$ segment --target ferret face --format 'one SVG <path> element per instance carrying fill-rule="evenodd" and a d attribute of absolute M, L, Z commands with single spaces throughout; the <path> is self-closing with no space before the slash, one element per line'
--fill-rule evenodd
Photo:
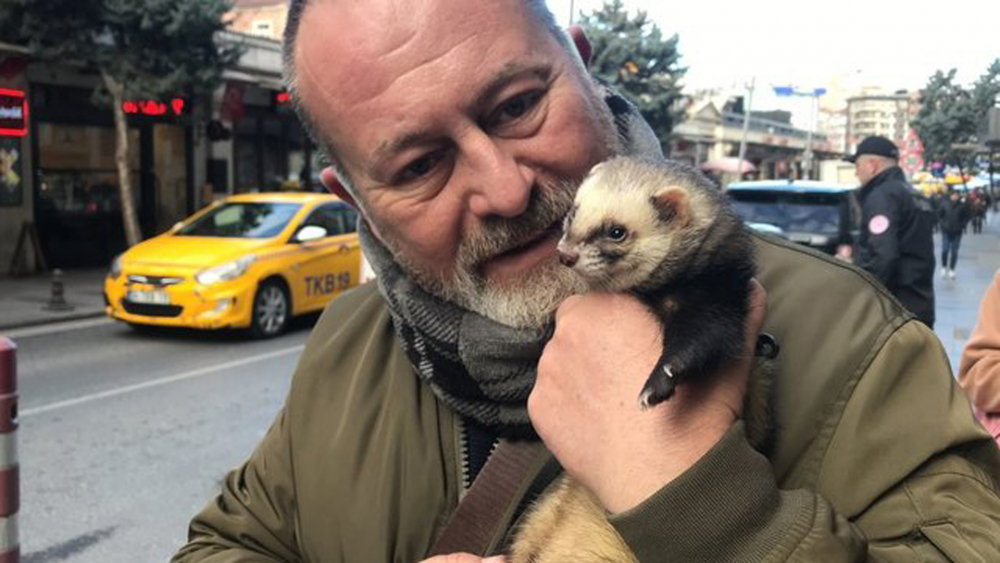
<path fill-rule="evenodd" d="M 680 186 L 665 185 L 662 174 L 637 169 L 635 164 L 620 159 L 597 166 L 582 184 L 577 194 L 574 207 L 565 220 L 563 236 L 558 246 L 560 261 L 581 275 L 592 288 L 610 291 L 623 291 L 638 287 L 649 278 L 655 268 L 669 258 L 678 238 L 678 233 L 688 224 L 690 217 L 688 191 Z"/>

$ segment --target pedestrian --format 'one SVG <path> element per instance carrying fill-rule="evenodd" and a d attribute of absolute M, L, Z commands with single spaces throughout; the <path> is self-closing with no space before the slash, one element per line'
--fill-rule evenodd
<path fill-rule="evenodd" d="M 933 281 L 934 264 L 933 241 L 934 214 L 930 201 L 908 183 L 902 170 L 898 164 L 899 150 L 891 140 L 880 136 L 871 136 L 863 140 L 847 160 L 854 163 L 856 174 L 861 184 L 858 194 L 861 211 L 861 230 L 857 241 L 856 264 L 873 275 L 905 306 L 929 327 L 933 328 L 935 313 Z"/>
<path fill-rule="evenodd" d="M 846 264 L 769 237 L 754 236 L 759 268 L 749 331 L 767 330 L 781 344 L 775 372 L 775 442 L 768 457 L 751 448 L 738 418 L 751 364 L 744 358 L 645 412 L 636 404 L 639 390 L 658 358 L 664 331 L 633 296 L 597 292 L 576 295 L 578 280 L 557 262 L 556 245 L 577 184 L 593 166 L 615 154 L 660 159 L 660 142 L 629 101 L 585 71 L 591 48 L 578 28 L 565 36 L 542 0 L 423 0 L 397 1 L 335 2 L 294 0 L 289 9 L 284 62 L 295 106 L 334 166 L 321 172 L 322 183 L 362 210 L 359 233 L 378 280 L 332 301 L 302 352 L 284 407 L 249 459 L 226 478 L 219 494 L 191 523 L 188 540 L 173 561 L 241 561 L 410 562 L 450 550 L 434 543 L 443 529 L 461 531 L 450 549 L 477 553 L 444 560 L 471 561 L 503 551 L 522 512 L 564 472 L 589 489 L 610 529 L 643 561 L 1000 559 L 999 453 L 967 413 L 936 337 L 867 276 Z M 448 520 L 483 496 L 496 515 L 495 525 L 470 517 L 475 529 Z M 526 446 L 535 453 L 503 466 L 500 453 Z M 490 502 L 494 485 L 509 493 L 511 504 Z"/>
<path fill-rule="evenodd" d="M 962 353 L 959 370 L 959 381 L 971 400 L 981 421 L 994 438 L 1000 443 L 1000 271 L 998 271 L 982 299 L 977 323 Z"/>
<path fill-rule="evenodd" d="M 960 193 L 956 190 L 952 190 L 949 195 L 949 199 L 944 202 L 939 212 L 939 220 L 941 227 L 941 263 L 942 267 L 941 276 L 954 280 L 956 276 L 955 271 L 959 249 L 964 229 L 971 217 L 968 205 L 962 201 Z"/>
<path fill-rule="evenodd" d="M 987 208 L 987 204 L 984 196 L 977 188 L 970 199 L 973 229 L 973 234 L 981 234 L 982 232 L 984 222 Z"/>

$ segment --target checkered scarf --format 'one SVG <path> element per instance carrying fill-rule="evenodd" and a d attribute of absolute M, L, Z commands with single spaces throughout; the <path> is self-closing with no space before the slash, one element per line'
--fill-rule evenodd
<path fill-rule="evenodd" d="M 502 435 L 511 436 L 533 435 L 526 407 L 526 401 L 535 381 L 537 361 L 552 332 L 552 326 L 537 330 L 513 328 L 496 322 L 432 295 L 416 284 L 393 258 L 390 252 L 372 233 L 363 219 L 358 226 L 362 248 L 376 274 L 380 290 L 387 302 L 396 332 L 403 348 L 418 375 L 444 403 L 457 412 Z M 652 131 L 633 106 L 609 87 L 599 84 L 599 88 L 615 120 L 619 135 L 628 154 L 647 156 L 661 155 L 660 145 Z"/>

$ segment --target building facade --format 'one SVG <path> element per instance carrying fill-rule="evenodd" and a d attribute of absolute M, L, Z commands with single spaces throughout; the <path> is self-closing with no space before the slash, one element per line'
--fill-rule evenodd
<path fill-rule="evenodd" d="M 757 176 L 762 179 L 781 178 L 804 178 L 806 153 L 810 145 L 817 161 L 838 156 L 839 151 L 823 133 L 814 132 L 810 138 L 809 132 L 795 127 L 786 120 L 769 119 L 751 111 L 746 138 L 746 159 L 758 168 Z M 671 146 L 671 157 L 698 166 L 725 158 L 738 156 L 743 133 L 744 114 L 731 111 L 720 110 L 715 100 L 706 100 L 690 106 L 685 120 L 674 128 Z M 813 177 L 817 176 L 818 168 L 814 166 Z"/>
<path fill-rule="evenodd" d="M 232 8 L 226 16 L 225 20 L 229 23 L 230 29 L 235 32 L 280 41 L 287 21 L 287 0 L 234 0 Z"/>
<path fill-rule="evenodd" d="M 0 272 L 18 274 L 49 268 L 105 267 L 125 248 L 113 113 L 110 105 L 92 99 L 100 78 L 94 73 L 34 59 L 25 48 L 0 43 L 0 268 Z M 318 188 L 316 153 L 290 107 L 282 87 L 280 43 L 276 40 L 227 31 L 218 40 L 242 45 L 244 52 L 237 64 L 225 70 L 222 84 L 213 95 L 201 99 L 127 100 L 123 106 L 128 126 L 128 164 L 139 223 L 144 239 L 159 234 L 214 199 L 236 192 Z"/>
<path fill-rule="evenodd" d="M 853 153 L 860 142 L 868 136 L 877 135 L 886 137 L 892 140 L 898 145 L 902 147 L 911 128 L 910 124 L 919 111 L 919 92 L 898 91 L 894 94 L 865 94 L 849 98 L 847 109 L 847 153 Z"/>

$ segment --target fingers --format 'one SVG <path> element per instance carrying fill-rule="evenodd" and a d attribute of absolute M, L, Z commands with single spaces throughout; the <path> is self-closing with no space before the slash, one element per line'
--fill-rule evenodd
<path fill-rule="evenodd" d="M 750 283 L 751 287 L 750 291 L 749 308 L 745 324 L 746 330 L 745 329 L 746 338 L 745 347 L 748 357 L 753 357 L 758 336 L 764 321 L 767 305 L 767 292 L 763 287 L 756 279 L 752 279 Z"/>
<path fill-rule="evenodd" d="M 452 554 L 442 555 L 429 558 L 422 561 L 419 563 L 505 563 L 507 559 L 503 556 L 494 556 L 486 558 L 466 553 L 454 553 Z"/>

